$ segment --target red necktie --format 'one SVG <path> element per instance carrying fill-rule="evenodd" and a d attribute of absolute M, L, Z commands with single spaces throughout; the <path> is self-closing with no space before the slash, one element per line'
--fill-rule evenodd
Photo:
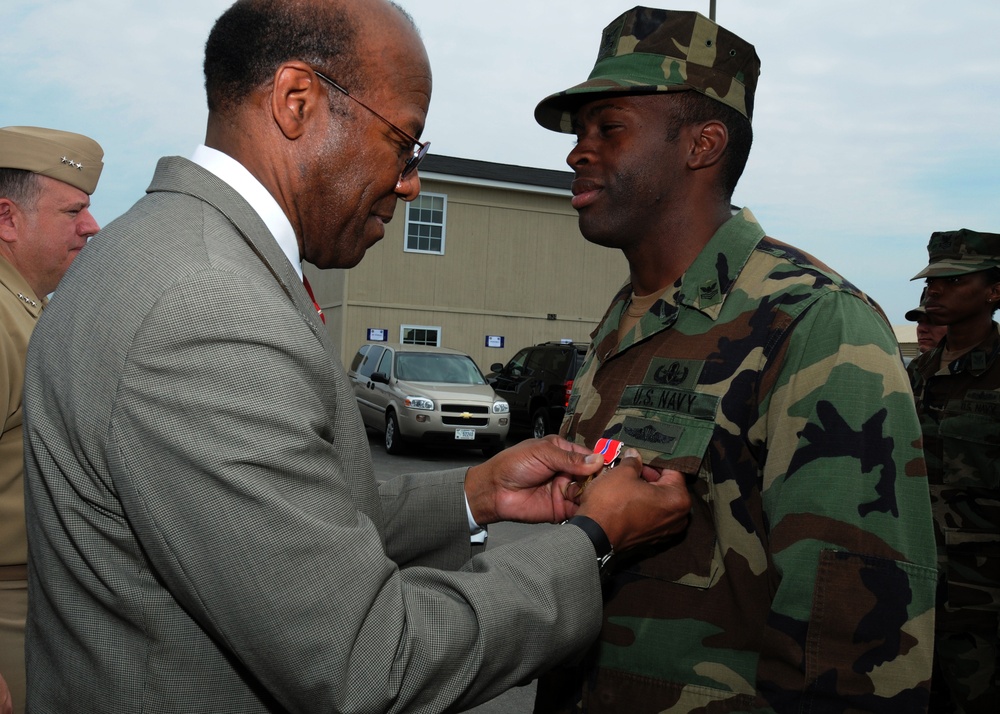
<path fill-rule="evenodd" d="M 316 300 L 307 277 L 303 274 L 303 283 L 306 290 L 313 303 L 314 306 L 322 322 L 325 324 L 325 316 L 320 306 Z"/>

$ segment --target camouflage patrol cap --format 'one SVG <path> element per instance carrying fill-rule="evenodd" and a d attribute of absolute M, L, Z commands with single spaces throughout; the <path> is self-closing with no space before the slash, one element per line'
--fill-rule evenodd
<path fill-rule="evenodd" d="M 921 293 L 919 305 L 916 307 L 909 310 L 904 314 L 904 318 L 908 321 L 915 322 L 919 322 L 926 318 L 926 296 L 927 290 L 925 286 Z"/>
<path fill-rule="evenodd" d="M 948 277 L 981 271 L 1000 266 L 1000 234 L 979 232 L 965 229 L 955 231 L 937 232 L 932 234 L 928 245 L 929 265 L 916 275 L 912 280 L 931 277 Z"/>
<path fill-rule="evenodd" d="M 26 170 L 64 182 L 89 194 L 95 191 L 103 166 L 103 149 L 96 141 L 80 134 L 38 127 L 13 126 L 0 128 L 0 168 L 6 168 Z"/>
<path fill-rule="evenodd" d="M 571 114 L 577 107 L 601 94 L 632 94 L 694 90 L 733 108 L 748 118 L 752 118 L 754 94 L 761 64 L 753 46 L 697 12 L 664 10 L 638 6 L 620 16 L 605 28 L 596 63 L 587 81 L 543 99 L 535 109 L 535 120 L 546 129 L 572 134 Z"/>

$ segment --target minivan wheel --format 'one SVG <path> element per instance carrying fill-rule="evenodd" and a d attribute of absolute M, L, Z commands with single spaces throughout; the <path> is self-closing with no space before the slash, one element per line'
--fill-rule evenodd
<path fill-rule="evenodd" d="M 531 424 L 532 436 L 535 438 L 541 438 L 550 433 L 549 428 L 549 420 L 547 411 L 543 406 L 535 411 L 532 417 Z"/>
<path fill-rule="evenodd" d="M 394 412 L 387 412 L 384 442 L 385 449 L 388 454 L 397 455 L 403 453 L 404 449 L 403 441 L 400 433 L 397 419 Z"/>

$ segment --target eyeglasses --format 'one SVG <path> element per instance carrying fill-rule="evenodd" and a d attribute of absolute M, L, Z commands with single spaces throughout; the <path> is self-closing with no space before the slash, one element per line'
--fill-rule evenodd
<path fill-rule="evenodd" d="M 355 97 L 345 88 L 327 76 L 313 68 L 314 73 L 323 80 L 370 112 L 388 126 L 415 146 L 414 153 L 406 162 L 400 174 L 401 179 L 414 172 L 429 150 L 430 142 L 421 142 L 411 135 L 387 119 L 370 107 Z"/>

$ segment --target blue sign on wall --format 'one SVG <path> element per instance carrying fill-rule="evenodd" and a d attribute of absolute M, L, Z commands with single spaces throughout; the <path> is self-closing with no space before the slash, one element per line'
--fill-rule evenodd
<path fill-rule="evenodd" d="M 388 331 L 384 328 L 367 328 L 367 340 L 373 342 L 386 342 L 388 339 Z"/>
<path fill-rule="evenodd" d="M 485 346 L 488 348 L 504 348 L 505 339 L 503 336 L 499 336 L 487 335 L 485 339 Z"/>

